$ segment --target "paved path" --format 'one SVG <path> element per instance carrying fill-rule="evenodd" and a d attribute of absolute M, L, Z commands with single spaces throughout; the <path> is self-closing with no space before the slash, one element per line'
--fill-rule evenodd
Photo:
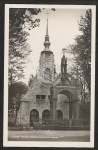
<path fill-rule="evenodd" d="M 89 142 L 90 140 L 90 131 L 66 131 L 50 130 L 34 130 L 32 131 L 9 131 L 8 134 L 8 140 L 13 141 L 80 141 Z"/>

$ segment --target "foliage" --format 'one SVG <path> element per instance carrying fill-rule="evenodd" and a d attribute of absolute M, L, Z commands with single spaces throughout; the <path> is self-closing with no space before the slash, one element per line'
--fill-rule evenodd
<path fill-rule="evenodd" d="M 69 46 L 70 52 L 71 53 L 74 55 L 75 60 L 75 64 L 79 69 L 79 73 L 77 74 L 81 76 L 78 77 L 82 76 L 81 81 L 85 83 L 86 86 L 90 93 L 90 87 L 91 71 L 91 10 L 87 10 L 84 17 L 82 15 L 80 21 L 78 24 L 79 24 L 79 31 L 81 31 L 81 34 L 76 36 L 75 40 L 75 44 Z"/>
<path fill-rule="evenodd" d="M 28 35 L 28 30 L 29 30 L 35 27 L 39 26 L 39 19 L 34 19 L 34 16 L 38 14 L 41 10 L 40 9 L 28 8 L 10 8 L 9 13 L 9 83 L 12 84 L 12 83 L 17 81 L 21 78 L 23 77 L 23 72 L 25 65 L 25 64 L 28 60 L 27 61 L 27 57 L 30 53 L 31 52 L 30 47 L 27 43 L 27 38 L 29 34 Z"/>
<path fill-rule="evenodd" d="M 21 98 L 22 95 L 26 93 L 28 88 L 27 85 L 22 82 L 15 82 L 17 83 L 13 83 L 12 85 L 9 85 L 9 109 L 14 109 L 14 107 L 17 111 L 19 109 Z"/>
<path fill-rule="evenodd" d="M 9 125 L 14 125 L 16 121 L 17 113 L 17 112 L 19 109 L 21 101 L 22 96 L 26 93 L 28 89 L 27 85 L 22 82 L 17 82 L 10 85 L 9 83 L 9 91 L 8 95 L 9 93 L 8 97 L 9 95 L 8 99 L 9 97 L 8 102 L 8 117 Z"/>
<path fill-rule="evenodd" d="M 90 120 L 90 102 L 86 102 L 85 104 L 80 105 L 80 117 L 88 120 L 89 122 Z"/>
<path fill-rule="evenodd" d="M 83 74 L 83 70 L 80 70 L 82 69 L 78 66 L 79 67 L 74 66 L 73 65 L 71 69 L 70 67 L 70 73 L 72 76 L 73 77 L 77 79 L 78 81 L 79 88 L 78 89 L 79 95 L 79 99 L 83 101 L 85 101 L 85 92 L 87 91 L 88 92 L 87 88 L 86 87 L 85 80 Z M 88 98 L 88 100 L 89 100 L 89 99 Z"/>

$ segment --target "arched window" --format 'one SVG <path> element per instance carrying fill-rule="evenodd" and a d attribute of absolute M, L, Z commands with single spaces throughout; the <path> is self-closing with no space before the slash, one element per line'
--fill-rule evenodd
<path fill-rule="evenodd" d="M 44 110 L 42 114 L 42 119 L 49 119 L 50 117 L 50 111 L 48 110 Z"/>
<path fill-rule="evenodd" d="M 52 80 L 52 76 L 51 72 L 49 68 L 46 68 L 44 72 L 44 76 L 45 80 L 53 81 Z"/>

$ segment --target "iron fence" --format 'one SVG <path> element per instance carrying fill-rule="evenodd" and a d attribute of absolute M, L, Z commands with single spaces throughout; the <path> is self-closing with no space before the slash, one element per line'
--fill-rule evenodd
<path fill-rule="evenodd" d="M 33 120 L 33 126 L 40 125 L 47 125 L 45 126 L 49 125 L 53 126 L 51 125 L 58 126 L 90 126 L 90 120 L 86 119 L 41 119 L 37 120 L 39 119 L 35 120 L 37 119 Z"/>
<path fill-rule="evenodd" d="M 9 130 L 35 130 L 33 129 L 40 130 L 38 129 L 45 130 L 90 130 L 90 120 L 86 119 L 52 119 L 48 118 L 50 119 L 33 119 L 33 123 L 29 122 L 31 123 L 27 124 L 23 125 L 23 124 L 20 126 L 21 125 L 17 126 L 9 127 Z"/>

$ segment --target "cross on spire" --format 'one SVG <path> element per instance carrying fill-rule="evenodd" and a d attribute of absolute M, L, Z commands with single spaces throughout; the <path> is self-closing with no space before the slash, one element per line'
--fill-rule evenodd
<path fill-rule="evenodd" d="M 66 49 L 64 48 L 62 49 L 63 55 L 65 55 Z"/>
<path fill-rule="evenodd" d="M 46 15 L 47 13 L 47 21 L 48 19 L 48 14 L 50 14 L 48 11 L 48 9 Z"/>

